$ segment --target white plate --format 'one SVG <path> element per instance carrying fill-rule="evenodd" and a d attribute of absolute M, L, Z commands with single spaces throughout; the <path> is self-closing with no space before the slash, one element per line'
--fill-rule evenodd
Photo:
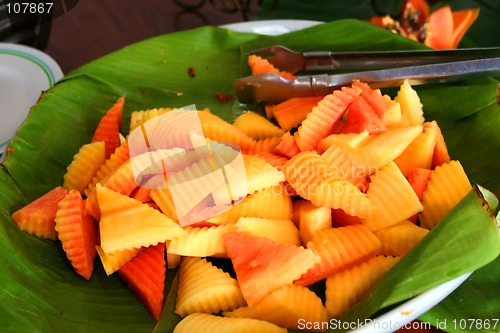
<path fill-rule="evenodd" d="M 55 61 L 48 55 L 36 49 L 22 45 L 6 43 L 0 43 L 0 156 L 10 140 L 14 135 L 17 129 L 26 118 L 30 109 L 35 103 L 42 92 L 53 86 L 56 81 L 62 78 L 63 74 L 61 69 Z"/>
<path fill-rule="evenodd" d="M 364 322 L 362 326 L 358 323 L 329 322 L 330 327 L 334 326 L 347 327 L 352 333 L 391 333 L 408 324 L 430 309 L 444 299 L 457 288 L 472 274 L 468 273 L 449 281 L 415 297 L 372 320 Z M 268 21 L 259 21 L 229 24 L 221 27 L 240 32 L 248 32 L 257 33 L 265 35 L 277 35 L 307 28 L 323 23 L 318 21 L 290 20 L 272 20 Z"/>

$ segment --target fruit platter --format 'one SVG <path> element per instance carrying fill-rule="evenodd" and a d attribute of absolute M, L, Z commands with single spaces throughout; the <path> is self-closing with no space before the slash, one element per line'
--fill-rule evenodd
<path fill-rule="evenodd" d="M 265 64 L 249 61 L 248 53 L 265 46 L 277 44 L 304 51 L 345 51 L 422 49 L 426 46 L 359 20 L 339 20 L 276 36 L 268 36 L 208 26 L 152 38 L 126 47 L 72 71 L 41 96 L 9 145 L 0 169 L 0 278 L 0 327 L 2 332 L 194 332 L 210 326 L 215 331 L 244 326 L 249 332 L 354 331 L 362 326 L 333 324 L 371 321 L 412 299 L 457 278 L 463 277 L 454 293 L 434 297 L 424 311 L 410 310 L 408 322 L 418 317 L 434 326 L 462 318 L 481 318 L 492 328 L 499 301 L 487 283 L 498 280 L 500 243 L 498 225 L 500 122 L 499 81 L 492 76 L 452 83 L 414 86 L 407 84 L 378 91 L 359 81 L 330 95 L 271 105 L 238 103 L 232 82 Z M 156 152 L 129 150 L 134 133 L 146 133 L 147 123 L 178 111 L 192 112 L 200 121 L 201 137 L 190 135 L 191 147 L 164 146 Z M 218 169 L 211 158 L 215 156 L 238 159 L 247 177 L 237 177 L 237 166 L 231 164 L 218 181 L 214 178 L 183 193 L 197 203 L 182 210 L 173 197 L 173 186 L 185 181 L 182 167 L 196 175 L 205 174 L 202 161 L 207 157 L 206 170 Z M 147 172 L 161 165 L 159 173 L 138 178 L 133 171 L 133 161 L 142 163 L 141 154 L 149 156 Z M 223 211 L 213 212 L 213 204 L 223 197 L 225 180 L 231 198 Z M 179 165 L 172 156 L 191 158 L 187 150 L 196 150 L 196 163 Z M 159 134 L 181 132 L 171 124 Z M 165 178 L 165 165 L 172 163 L 171 176 Z M 383 328 L 379 332 L 395 330 L 406 323 Z M 244 193 L 240 195 L 241 178 L 246 179 Z M 184 215 L 195 219 L 184 225 Z M 395 233 L 399 242 L 390 247 Z M 148 148 L 155 136 L 149 132 Z"/>

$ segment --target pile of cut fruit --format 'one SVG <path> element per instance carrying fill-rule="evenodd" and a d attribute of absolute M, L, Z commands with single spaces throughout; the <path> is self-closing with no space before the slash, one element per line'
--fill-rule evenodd
<path fill-rule="evenodd" d="M 40 237 L 59 241 L 76 272 L 87 280 L 91 278 L 97 256 L 108 275 L 117 273 L 137 296 L 155 320 L 159 320 L 164 304 L 164 284 L 167 269 L 178 269 L 178 286 L 175 311 L 182 319 L 174 332 L 222 332 L 229 327 L 247 332 L 284 332 L 288 329 L 298 329 L 301 322 L 318 323 L 341 317 L 369 292 L 376 282 L 418 243 L 472 188 L 460 162 L 451 159 L 437 122 L 424 120 L 422 105 L 415 90 L 405 81 L 394 99 L 356 80 L 352 85 L 320 97 L 293 98 L 275 105 L 267 105 L 265 115 L 251 111 L 243 113 L 232 125 L 206 110 L 196 111 L 206 142 L 239 147 L 246 174 L 247 193 L 225 210 L 188 226 L 182 225 L 175 199 L 169 185 L 173 179 L 154 166 L 165 157 L 183 151 L 181 146 L 131 156 L 129 141 L 120 132 L 125 99 L 120 97 L 101 120 L 91 141 L 81 147 L 68 167 L 62 184 L 13 214 L 12 219 L 22 230 Z M 213 164 L 193 160 L 175 169 L 175 176 L 192 179 L 213 171 Z M 131 112 L 130 131 L 145 129 L 147 122 L 169 113 L 170 108 Z M 208 209 L 213 202 L 204 198 L 221 186 L 218 182 L 194 183 L 192 191 L 186 194 L 186 201 L 203 194 L 198 201 Z M 149 174 L 148 179 L 159 176 L 165 186 L 159 187 L 142 186 L 134 173 L 133 162 L 139 160 L 144 164 L 144 169 L 159 170 L 157 174 Z M 266 60 L 252 57 L 249 61 L 252 71 L 277 71 Z M 326 292 L 322 295 L 315 294 L 311 285 L 326 282 Z"/>

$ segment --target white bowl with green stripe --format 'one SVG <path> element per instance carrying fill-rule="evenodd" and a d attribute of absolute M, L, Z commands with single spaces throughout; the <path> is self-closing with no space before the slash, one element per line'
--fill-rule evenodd
<path fill-rule="evenodd" d="M 63 75 L 62 71 L 58 64 L 48 55 L 34 48 L 18 44 L 4 43 L 0 43 L 0 155 L 1 155 L 16 132 L 18 128 L 27 116 L 32 105 L 34 105 L 42 93 L 55 84 Z"/>

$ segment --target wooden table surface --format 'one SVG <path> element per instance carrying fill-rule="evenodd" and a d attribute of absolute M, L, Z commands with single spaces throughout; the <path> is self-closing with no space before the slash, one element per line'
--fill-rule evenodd
<path fill-rule="evenodd" d="M 178 6 L 173 0 L 109 0 L 105 1 L 97 0 L 80 0 L 75 7 L 63 15 L 55 18 L 52 22 L 50 35 L 45 52 L 52 56 L 61 67 L 65 74 L 78 67 L 102 56 L 132 43 L 158 35 L 199 27 L 205 25 L 218 25 L 244 21 L 241 13 L 230 14 L 221 12 L 215 9 L 206 1 L 202 7 L 195 11 L 187 11 Z M 195 2 L 185 0 L 186 4 Z"/>

